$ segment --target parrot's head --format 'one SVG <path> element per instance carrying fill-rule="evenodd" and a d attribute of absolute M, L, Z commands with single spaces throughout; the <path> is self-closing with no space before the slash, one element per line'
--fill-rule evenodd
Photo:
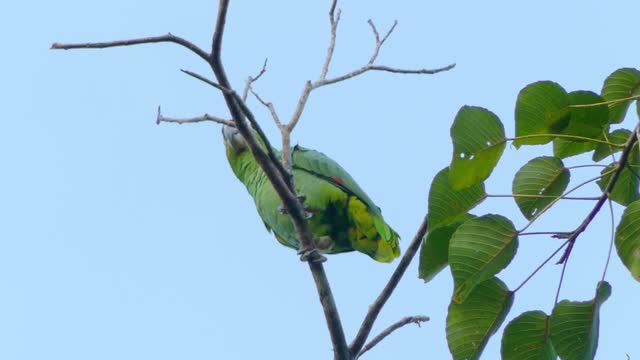
<path fill-rule="evenodd" d="M 246 141 L 237 128 L 225 125 L 222 127 L 222 133 L 227 157 L 232 170 L 239 180 L 249 187 L 249 183 L 252 182 L 255 176 L 262 174 L 262 172 L 252 154 Z M 254 131 L 254 135 L 263 148 L 265 148 L 263 143 Z"/>
<path fill-rule="evenodd" d="M 227 156 L 236 156 L 245 151 L 248 150 L 248 146 L 245 140 L 238 130 L 237 128 L 226 125 L 223 125 L 222 132 L 226 150 L 227 150 Z"/>

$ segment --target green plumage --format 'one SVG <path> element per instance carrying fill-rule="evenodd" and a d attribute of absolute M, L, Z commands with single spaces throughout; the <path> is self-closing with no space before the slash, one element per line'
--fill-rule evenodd
<path fill-rule="evenodd" d="M 320 251 L 328 254 L 346 252 L 356 250 L 366 254 L 378 261 L 390 262 L 400 254 L 397 234 L 383 219 L 380 210 L 353 179 L 339 164 L 320 152 L 296 146 L 292 148 L 292 162 L 293 180 L 297 193 L 305 197 L 304 206 L 312 215 L 308 221 Z M 264 173 L 253 157 L 242 137 L 234 128 L 224 127 L 223 132 L 228 160 L 236 176 L 245 186 L 255 201 L 258 212 L 267 228 L 273 232 L 279 242 L 291 248 L 298 249 L 298 243 L 290 217 L 279 212 L 282 202 Z"/>

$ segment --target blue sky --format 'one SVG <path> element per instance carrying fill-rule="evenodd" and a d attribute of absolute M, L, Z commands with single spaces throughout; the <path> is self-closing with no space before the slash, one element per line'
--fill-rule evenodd
<path fill-rule="evenodd" d="M 166 116 L 227 115 L 220 94 L 179 72 L 180 67 L 208 74 L 206 64 L 182 48 L 166 44 L 93 51 L 50 51 L 51 42 L 100 41 L 175 33 L 208 49 L 216 10 L 215 2 L 83 1 L 64 0 L 53 2 L 10 2 L 4 5 L 0 29 L 5 36 L 0 69 L 3 117 L 0 123 L 0 158 L 4 171 L 0 188 L 0 359 L 174 359 L 331 358 L 331 347 L 310 273 L 292 251 L 277 244 L 264 228 L 248 195 L 227 166 L 218 125 L 210 123 L 191 125 L 154 124 L 158 104 Z M 386 219 L 403 236 L 403 249 L 412 238 L 426 209 L 429 180 L 451 160 L 449 128 L 460 105 L 483 105 L 497 114 L 513 136 L 513 110 L 518 91 L 529 82 L 554 79 L 568 90 L 586 89 L 598 91 L 609 72 L 624 66 L 638 67 L 637 19 L 640 3 L 629 1 L 542 1 L 526 4 L 506 1 L 472 2 L 385 2 L 343 1 L 337 48 L 329 76 L 343 74 L 367 62 L 374 42 L 366 20 L 371 17 L 383 32 L 397 19 L 400 23 L 380 55 L 379 64 L 410 68 L 434 68 L 457 62 L 454 71 L 433 76 L 408 76 L 374 73 L 313 92 L 293 141 L 320 150 L 342 163 L 382 209 Z M 268 71 L 255 87 L 264 98 L 274 102 L 282 117 L 289 118 L 305 80 L 317 78 L 328 40 L 327 1 L 235 2 L 230 9 L 223 58 L 231 81 L 237 88 L 269 58 Z M 446 307 L 453 287 L 447 269 L 426 286 L 418 277 L 416 260 L 377 322 L 374 333 L 406 315 L 430 315 L 431 323 L 403 328 L 366 355 L 366 359 L 449 357 L 444 334 Z M 358 253 L 330 257 L 326 265 L 348 338 L 352 339 L 367 309 L 395 266 L 376 263 Z M 598 359 L 638 358 L 637 325 L 640 319 L 635 303 L 640 296 L 640 287 L 614 255 L 607 277 L 614 295 L 603 305 Z M 609 214 L 604 210 L 579 240 L 570 262 L 561 297 L 583 301 L 592 298 L 603 268 L 610 236 Z M 530 308 L 551 311 L 560 268 L 550 264 L 517 294 L 509 319 Z M 523 237 L 513 266 L 499 275 L 514 289 L 559 243 L 546 237 Z M 509 194 L 513 173 L 531 157 L 550 153 L 550 147 L 508 148 L 503 160 L 488 182 L 488 193 Z M 536 230 L 572 230 L 591 207 L 582 202 L 565 204 L 542 219 Z M 509 215 L 519 228 L 526 223 L 510 199 L 494 199 L 475 210 Z M 273 140 L 278 135 L 265 110 L 253 99 L 250 104 Z M 484 359 L 498 358 L 500 331 L 487 347 Z M 575 172 L 573 180 L 590 177 L 588 172 Z M 568 165 L 587 162 L 587 158 L 567 160 Z M 627 127 L 638 119 L 630 115 Z"/>

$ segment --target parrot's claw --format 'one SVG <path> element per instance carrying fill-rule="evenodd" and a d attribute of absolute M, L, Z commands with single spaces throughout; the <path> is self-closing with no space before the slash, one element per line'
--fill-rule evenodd
<path fill-rule="evenodd" d="M 278 205 L 277 211 L 283 215 L 287 215 L 289 213 L 287 209 L 282 205 L 280 205 L 279 207 Z"/>
<path fill-rule="evenodd" d="M 303 203 L 305 202 L 307 198 L 306 195 L 302 194 L 298 194 L 296 197 L 301 204 L 305 204 Z"/>
<path fill-rule="evenodd" d="M 319 253 L 317 249 L 300 249 L 298 252 L 301 261 L 310 262 L 317 262 L 321 263 L 327 261 L 326 257 Z"/>

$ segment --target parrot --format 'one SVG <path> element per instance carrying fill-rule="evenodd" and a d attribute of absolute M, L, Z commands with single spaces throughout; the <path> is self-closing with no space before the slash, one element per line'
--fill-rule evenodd
<path fill-rule="evenodd" d="M 306 212 L 310 216 L 308 222 L 319 252 L 325 254 L 334 254 L 354 251 L 358 251 L 367 255 L 376 261 L 388 263 L 400 255 L 399 236 L 383 219 L 381 211 L 348 173 L 336 162 L 321 152 L 295 145 L 291 149 L 291 169 L 293 184 Z M 278 242 L 287 247 L 299 250 L 299 245 L 291 218 L 282 211 L 282 202 L 266 175 L 253 156 L 244 138 L 235 127 L 224 125 L 222 130 L 227 159 L 234 174 L 245 186 L 255 203 L 258 213 L 268 231 L 272 232 Z M 266 152 L 266 146 L 257 135 L 256 138 Z M 281 158 L 281 153 L 273 148 L 277 156 Z"/>

